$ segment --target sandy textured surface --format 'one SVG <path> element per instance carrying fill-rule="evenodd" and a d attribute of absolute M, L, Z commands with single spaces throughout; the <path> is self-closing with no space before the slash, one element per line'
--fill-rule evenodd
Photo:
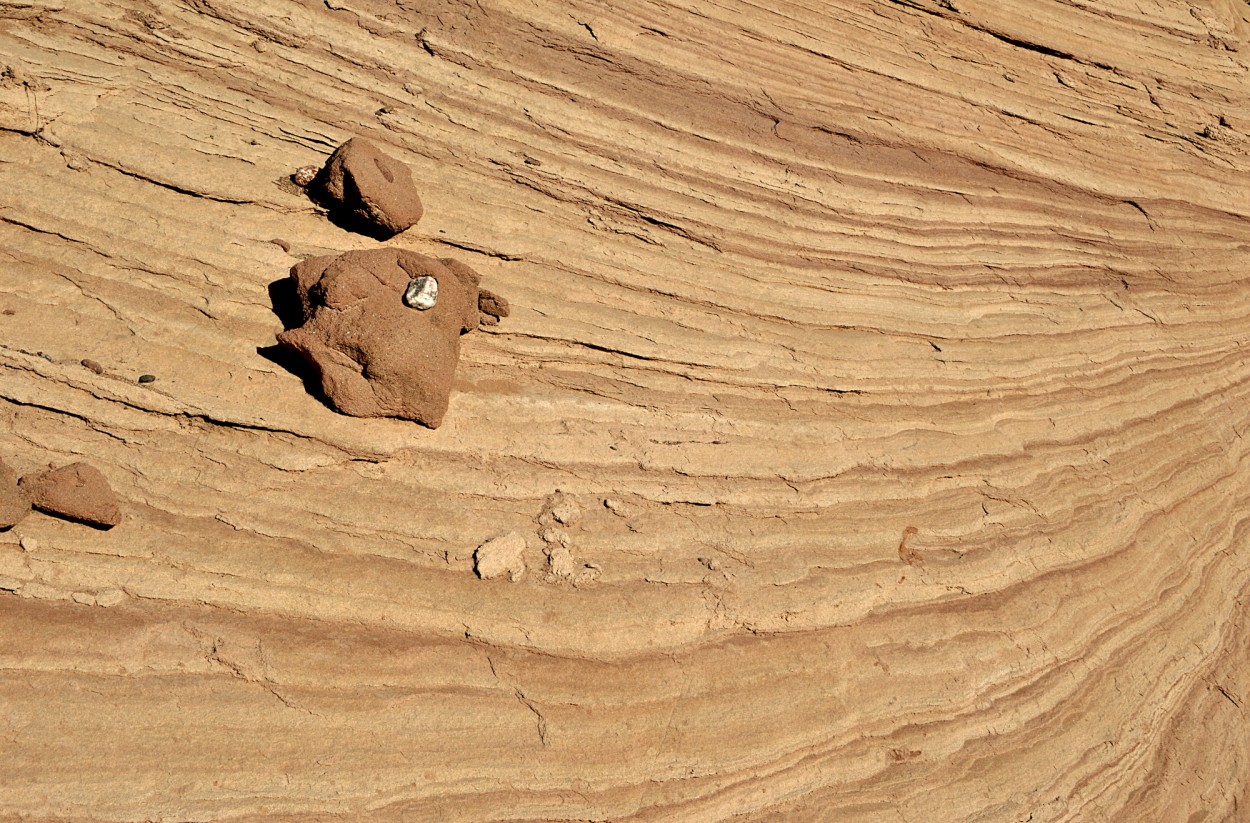
<path fill-rule="evenodd" d="M 0 232 L 0 457 L 18 472 L 83 460 L 99 467 L 121 499 L 123 524 L 105 533 L 36 513 L 0 537 L 0 821 L 131 821 L 1236 821 L 1250 814 L 1250 461 L 1243 435 L 1250 422 L 1250 7 L 1235 0 L 832 0 L 828 3 L 328 0 L 0 0 Z M 281 328 L 267 291 L 299 258 L 380 244 L 332 225 L 286 178 L 358 134 L 412 166 L 427 216 L 389 244 L 468 263 L 513 307 L 508 321 L 467 337 L 443 428 L 338 416 L 264 352 Z M 512 531 L 524 536 L 523 575 L 478 578 L 474 550 Z"/>

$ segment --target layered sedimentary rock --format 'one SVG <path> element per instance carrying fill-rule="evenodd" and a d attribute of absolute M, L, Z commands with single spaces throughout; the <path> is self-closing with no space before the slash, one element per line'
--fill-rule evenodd
<path fill-rule="evenodd" d="M 22 66 L 0 80 L 0 453 L 15 467 L 90 461 L 125 499 L 126 525 L 104 532 L 34 514 L 0 535 L 0 820 L 10 821 L 730 821 L 1236 821 L 1250 806 L 1250 548 L 1247 544 L 1250 308 L 1248 51 L 1244 4 L 953 0 L 680 3 L 218 0 L 184 3 L 0 0 L 0 62 Z M 280 326 L 264 288 L 302 259 L 380 246 L 329 221 L 288 178 L 356 134 L 410 165 L 429 213 L 387 246 L 464 261 L 513 305 L 507 321 L 466 336 L 443 425 L 341 415 L 310 395 L 269 347 Z M 476 549 L 512 531 L 524 537 L 524 576 L 478 577 Z"/>

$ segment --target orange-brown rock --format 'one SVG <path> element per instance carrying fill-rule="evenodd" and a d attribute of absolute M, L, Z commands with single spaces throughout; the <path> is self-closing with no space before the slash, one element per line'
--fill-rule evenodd
<path fill-rule="evenodd" d="M 357 417 L 393 417 L 414 420 L 433 428 L 440 426 L 446 412 L 460 350 L 460 336 L 477 327 L 478 275 L 466 266 L 450 259 L 439 260 L 402 249 L 376 249 L 308 259 L 292 267 L 291 274 L 303 311 L 304 325 L 277 335 L 280 343 L 303 357 L 315 368 L 323 394 L 338 411 Z M 429 305 L 413 302 L 414 285 L 427 284 L 426 292 L 433 292 Z"/>
<path fill-rule="evenodd" d="M 46 513 L 103 528 L 110 528 L 121 523 L 121 512 L 116 495 L 103 474 L 93 466 L 82 462 L 25 475 L 19 482 L 20 487 L 28 495 L 32 506 Z"/>
<path fill-rule="evenodd" d="M 373 144 L 361 138 L 353 138 L 342 144 L 308 185 L 308 193 L 315 200 L 324 205 L 348 227 L 385 237 L 399 233 L 416 224 L 422 218 L 423 206 L 408 166 L 384 153 Z"/>
<path fill-rule="evenodd" d="M 501 319 L 510 315 L 510 305 L 507 299 L 488 290 L 484 289 L 479 291 L 478 299 L 479 319 L 487 325 L 497 325 Z"/>

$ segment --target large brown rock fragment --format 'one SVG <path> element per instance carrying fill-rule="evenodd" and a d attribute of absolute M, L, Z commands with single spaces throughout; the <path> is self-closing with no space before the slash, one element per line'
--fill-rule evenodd
<path fill-rule="evenodd" d="M 19 486 L 18 475 L 4 462 L 0 460 L 0 530 L 11 528 L 23 519 L 31 511 L 31 504 L 29 498 L 24 489 Z"/>
<path fill-rule="evenodd" d="M 423 215 L 423 207 L 414 184 L 411 171 L 405 164 L 384 154 L 374 145 L 360 138 L 353 138 L 341 145 L 308 185 L 307 193 L 350 227 L 384 238 L 401 232 L 418 222 Z"/>
<path fill-rule="evenodd" d="M 277 335 L 279 343 L 302 356 L 314 367 L 327 400 L 340 412 L 359 417 L 393 417 L 414 420 L 433 428 L 440 425 L 448 407 L 450 391 L 460 350 L 460 335 L 478 327 L 478 275 L 466 265 L 452 259 L 437 259 L 402 249 L 376 249 L 308 259 L 292 267 L 291 276 L 301 303 L 304 325 Z M 424 310 L 407 305 L 404 297 L 421 278 L 432 278 L 437 282 L 435 306 Z"/>
<path fill-rule="evenodd" d="M 20 487 L 28 494 L 34 507 L 46 513 L 109 529 L 121 523 L 121 514 L 116 495 L 103 475 L 91 465 L 79 462 L 58 468 L 26 475 L 19 482 Z"/>

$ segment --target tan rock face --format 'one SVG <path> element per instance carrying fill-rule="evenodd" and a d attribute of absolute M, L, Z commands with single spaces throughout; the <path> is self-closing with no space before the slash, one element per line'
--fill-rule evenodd
<path fill-rule="evenodd" d="M 460 335 L 477 327 L 478 276 L 465 265 L 450 259 L 439 260 L 400 249 L 376 249 L 308 259 L 290 270 L 304 312 L 304 325 L 278 335 L 280 344 L 301 355 L 316 369 L 322 391 L 334 407 L 345 414 L 361 417 L 393 417 L 414 420 L 434 428 L 440 425 L 446 412 L 460 349 Z M 426 311 L 408 305 L 404 298 L 412 282 L 431 277 L 438 283 L 436 303 Z"/>
<path fill-rule="evenodd" d="M 1250 797 L 1250 54 L 1243 0 L 717 0 L 333 0 L 0 0 L 0 63 L 23 66 L 0 85 L 0 451 L 16 467 L 89 461 L 126 493 L 125 524 L 105 533 L 35 515 L 0 536 L 0 823 L 175 821 L 294 823 L 573 821 L 641 823 L 1245 823 Z M 514 305 L 506 322 L 463 338 L 449 413 L 435 432 L 406 420 L 344 416 L 306 392 L 284 367 L 304 364 L 277 346 L 266 287 L 303 258 L 382 246 L 462 259 Z M 411 167 L 430 214 L 384 244 L 329 223 L 288 175 L 358 133 Z M 510 531 L 525 537 L 525 575 L 479 578 L 474 550 Z M 390 271 L 387 309 L 431 323 L 401 303 L 406 274 Z M 327 313 L 325 339 L 352 353 L 351 328 Z M 383 403 L 355 380 L 370 411 Z"/>
<path fill-rule="evenodd" d="M 481 579 L 492 579 L 506 575 L 514 582 L 523 577 L 526 568 L 523 554 L 526 548 L 525 538 L 517 532 L 511 532 L 506 535 L 488 540 L 476 549 L 474 556 L 475 571 Z"/>
<path fill-rule="evenodd" d="M 353 138 L 340 146 L 308 185 L 309 195 L 346 219 L 349 227 L 354 223 L 371 233 L 386 237 L 399 233 L 416 224 L 422 217 L 423 207 L 408 166 L 384 153 L 373 144 L 361 138 Z"/>
<path fill-rule="evenodd" d="M 121 523 L 121 512 L 116 495 L 101 472 L 91 465 L 79 462 L 58 468 L 23 476 L 19 483 L 35 508 L 50 514 L 104 528 L 110 528 Z"/>

